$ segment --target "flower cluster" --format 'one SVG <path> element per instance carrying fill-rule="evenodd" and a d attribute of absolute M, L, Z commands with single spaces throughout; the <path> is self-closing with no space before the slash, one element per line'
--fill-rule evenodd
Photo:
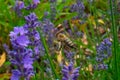
<path fill-rule="evenodd" d="M 56 8 L 56 1 L 58 0 L 50 0 L 50 5 L 51 13 L 50 17 L 51 15 L 51 20 L 54 20 L 56 16 L 57 11 Z"/>
<path fill-rule="evenodd" d="M 22 16 L 22 14 L 21 10 L 25 8 L 24 2 L 22 1 L 16 1 L 14 8 L 15 11 L 18 16 Z"/>
<path fill-rule="evenodd" d="M 108 68 L 107 64 L 104 64 L 104 61 L 110 57 L 112 53 L 111 47 L 112 43 L 111 43 L 109 38 L 107 38 L 102 41 L 104 42 L 101 42 L 101 44 L 97 46 L 97 49 L 96 60 L 98 63 L 99 64 L 95 66 L 95 68 L 100 70 L 101 69 L 107 69 Z"/>
<path fill-rule="evenodd" d="M 70 62 L 74 62 L 74 57 L 75 53 L 71 51 L 64 50 L 64 52 L 65 56 L 69 63 Z"/>
<path fill-rule="evenodd" d="M 5 47 L 7 52 L 9 55 L 10 60 L 13 65 L 17 67 L 16 68 L 15 70 L 12 70 L 12 75 L 11 80 L 18 80 L 22 78 L 24 78 L 26 80 L 30 80 L 30 77 L 35 74 L 34 73 L 32 63 L 33 65 L 34 60 L 38 59 L 39 57 L 40 56 L 44 54 L 44 48 L 40 39 L 40 37 L 39 32 L 35 29 L 41 24 L 38 20 L 37 15 L 36 17 L 35 13 L 31 13 L 30 15 L 26 16 L 25 15 L 26 24 L 23 25 L 25 26 L 15 27 L 14 26 L 14 30 L 10 32 L 10 39 L 12 46 L 13 50 L 8 50 L 10 49 L 6 46 L 3 47 Z"/>
<path fill-rule="evenodd" d="M 49 16 L 49 12 L 47 11 L 45 11 L 42 18 L 43 21 L 47 19 Z"/>
<path fill-rule="evenodd" d="M 11 80 L 20 80 L 22 78 L 26 79 L 24 80 L 29 80 L 32 75 L 33 77 L 34 73 L 33 68 L 32 63 L 33 65 L 33 59 L 32 57 L 33 53 L 31 49 L 25 48 L 28 46 L 29 42 L 28 36 L 26 36 L 27 31 L 22 27 L 15 27 L 13 32 L 12 30 L 10 33 L 10 39 L 12 46 L 12 51 L 11 49 L 10 51 L 8 47 L 4 45 L 5 48 L 9 56 L 10 60 L 12 64 L 12 65 L 16 67 L 13 71 L 12 69 L 12 73 Z"/>
<path fill-rule="evenodd" d="M 26 34 L 29 38 L 30 41 L 29 46 L 31 46 L 33 49 L 34 53 L 34 57 L 39 58 L 39 56 L 43 56 L 44 54 L 44 48 L 40 38 L 39 32 L 36 30 L 37 27 L 41 25 L 41 24 L 38 20 L 37 15 L 36 17 L 35 13 L 31 13 L 30 15 L 26 16 L 25 17 L 26 23 L 23 27 L 28 31 Z"/>
<path fill-rule="evenodd" d="M 39 0 L 33 0 L 33 2 L 26 7 L 27 10 L 34 9 L 37 7 L 40 2 Z"/>
<path fill-rule="evenodd" d="M 78 14 L 77 18 L 78 17 L 79 18 L 83 15 L 85 7 L 84 7 L 83 3 L 79 0 L 77 0 L 76 3 L 70 6 L 70 11 L 73 12 L 77 12 Z"/>
<path fill-rule="evenodd" d="M 14 8 L 15 11 L 18 16 L 22 16 L 22 14 L 21 10 L 24 9 L 30 10 L 31 9 L 35 9 L 38 5 L 40 2 L 39 0 L 32 0 L 32 3 L 27 6 L 26 7 L 23 1 L 16 0 L 16 2 Z"/>
<path fill-rule="evenodd" d="M 64 66 L 62 70 L 62 74 L 63 74 L 62 80 L 77 80 L 77 79 L 79 75 L 79 71 L 80 67 L 74 68 L 72 61 L 68 66 Z"/>
<path fill-rule="evenodd" d="M 20 10 L 24 8 L 25 6 L 23 1 L 16 1 L 15 8 L 18 8 Z"/>
<path fill-rule="evenodd" d="M 53 28 L 54 30 L 54 25 L 49 19 L 45 19 L 43 22 L 42 26 L 41 26 L 43 33 L 44 37 L 45 37 L 49 47 L 51 47 L 53 42 L 54 37 L 53 39 L 54 36 L 52 32 Z"/>
<path fill-rule="evenodd" d="M 13 32 L 12 30 L 10 33 L 10 40 L 14 48 L 26 47 L 29 43 L 29 41 L 28 36 L 24 35 L 28 32 L 22 27 L 15 27 Z"/>

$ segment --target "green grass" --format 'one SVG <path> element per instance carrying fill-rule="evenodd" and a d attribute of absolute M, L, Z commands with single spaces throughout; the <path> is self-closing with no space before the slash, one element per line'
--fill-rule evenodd
<path fill-rule="evenodd" d="M 111 0 L 110 1 L 110 6 L 111 16 L 110 14 L 111 18 L 112 26 L 111 25 L 113 39 L 113 79 L 115 80 L 119 80 L 120 78 L 117 77 L 119 76 L 118 71 L 119 67 L 118 66 L 118 59 L 119 55 L 118 50 L 118 45 L 117 32 L 116 18 L 115 11 L 116 13 L 116 3 L 115 5 L 116 1 L 114 2 Z M 114 6 L 115 9 L 113 9 Z"/>
<path fill-rule="evenodd" d="M 109 66 L 108 70 L 98 71 L 93 71 L 93 75 L 89 74 L 91 73 L 85 70 L 80 70 L 80 75 L 78 80 L 120 80 L 120 44 L 118 41 L 118 34 L 119 20 L 120 14 L 117 14 L 117 1 L 113 2 L 113 0 L 109 0 L 109 2 L 105 0 L 93 0 L 93 2 L 89 3 L 89 0 L 82 0 L 85 5 L 85 13 L 90 16 L 94 17 L 94 20 L 88 17 L 86 19 L 82 18 L 81 17 L 80 21 L 85 21 L 86 24 L 85 28 L 88 44 L 89 45 L 85 45 L 84 42 L 82 42 L 81 38 L 77 38 L 72 39 L 71 35 L 70 37 L 72 41 L 73 40 L 77 45 L 79 50 L 78 51 L 77 55 L 81 56 L 77 59 L 74 61 L 76 62 L 75 67 L 80 66 L 82 62 L 83 63 L 82 68 L 84 68 L 88 66 L 90 64 L 95 64 L 96 49 L 96 45 L 100 43 L 105 38 L 112 38 L 112 58 L 111 56 L 108 62 Z M 33 12 L 35 12 L 41 22 L 42 22 L 45 10 L 46 11 L 48 11 L 49 15 L 46 17 L 49 19 L 51 18 L 50 14 L 51 14 L 50 6 L 50 2 L 43 0 L 41 0 L 41 2 L 38 7 L 34 10 L 29 10 L 31 11 L 24 10 L 22 11 L 24 16 L 23 17 L 18 17 L 17 15 L 12 8 L 13 8 L 15 2 L 11 0 L 3 1 L 5 0 L 0 0 L 0 43 L 5 43 L 9 44 L 9 33 L 15 26 L 19 26 L 24 25 L 25 22 L 24 17 L 25 16 L 30 13 Z M 40 34 L 41 40 L 45 49 L 45 56 L 44 56 L 40 59 L 44 60 L 48 59 L 52 74 L 48 75 L 46 74 L 45 76 L 45 67 L 40 63 L 36 61 L 34 64 L 35 70 L 37 67 L 40 73 L 36 73 L 34 77 L 33 76 L 33 80 L 39 80 L 37 79 L 46 80 L 53 80 L 58 79 L 60 80 L 62 76 L 61 72 L 61 68 L 57 62 L 56 59 L 57 58 L 55 53 L 55 56 L 51 56 L 49 49 L 49 47 L 47 44 L 46 38 L 43 35 L 43 33 L 41 29 L 40 28 L 36 29 L 38 30 Z M 74 32 L 73 28 L 72 17 L 76 16 L 78 14 L 76 13 L 71 13 L 69 12 L 69 8 L 66 8 L 64 9 L 65 6 L 68 7 L 74 3 L 75 3 L 75 0 L 71 1 L 72 0 L 66 0 L 66 2 L 64 3 L 60 2 L 63 0 L 58 0 L 56 6 L 57 12 L 56 17 L 57 19 L 56 20 L 52 20 L 52 22 L 56 27 L 58 24 L 62 24 L 64 20 L 69 20 L 70 26 L 73 32 Z M 92 51 L 92 54 L 90 55 L 90 59 L 88 59 L 85 56 L 85 49 L 88 49 Z M 102 35 L 99 32 L 99 27 L 102 27 L 105 31 L 106 33 Z M 92 21 L 94 21 L 96 25 L 96 29 L 98 29 L 98 31 L 94 31 L 94 26 Z M 0 73 L 4 72 L 5 68 L 2 67 L 0 70 Z M 98 21 L 100 19 L 106 24 L 100 24 Z M 84 27 L 80 25 L 82 24 L 77 25 L 78 24 L 73 24 L 75 25 L 78 27 Z M 9 62 L 8 59 L 4 65 Z M 82 49 L 80 47 L 81 45 L 84 49 Z M 111 31 L 107 31 L 108 28 Z M 24 0 L 26 3 L 27 5 L 27 1 Z M 64 17 L 60 17 L 63 16 L 64 14 Z M 65 56 L 62 57 L 65 58 Z M 84 59 L 83 59 L 84 57 L 86 58 Z M 91 34 L 88 33 L 90 32 Z M 58 68 L 60 69 L 55 69 Z"/>

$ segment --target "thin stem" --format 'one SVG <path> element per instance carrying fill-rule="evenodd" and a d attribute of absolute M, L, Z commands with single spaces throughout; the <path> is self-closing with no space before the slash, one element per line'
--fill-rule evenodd
<path fill-rule="evenodd" d="M 113 9 L 113 2 L 114 1 L 110 0 L 110 7 L 111 15 L 112 25 L 111 29 L 112 28 L 113 42 L 113 49 L 114 47 L 113 52 L 114 50 L 113 54 L 114 52 L 113 57 L 114 62 L 113 65 L 114 65 L 113 68 L 114 75 L 113 73 L 114 79 L 114 80 L 118 80 L 118 72 L 117 59 L 117 27 L 115 23 L 115 15 Z"/>
<path fill-rule="evenodd" d="M 50 65 L 54 76 L 56 80 L 57 78 L 58 80 L 58 76 L 56 72 L 53 64 L 50 56 L 49 57 L 49 53 L 48 46 L 47 46 L 45 38 L 42 36 L 42 32 L 40 28 L 38 28 L 38 32 L 39 31 L 42 42 L 45 49 L 46 55 L 50 63 Z"/>

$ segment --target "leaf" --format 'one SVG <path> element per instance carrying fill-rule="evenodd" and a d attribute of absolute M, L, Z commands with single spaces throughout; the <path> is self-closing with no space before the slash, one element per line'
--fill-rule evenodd
<path fill-rule="evenodd" d="M 0 67 L 3 65 L 6 60 L 6 53 L 4 51 L 0 57 Z"/>

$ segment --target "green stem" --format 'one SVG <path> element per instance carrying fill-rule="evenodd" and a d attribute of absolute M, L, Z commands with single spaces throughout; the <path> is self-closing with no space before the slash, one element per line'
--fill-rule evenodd
<path fill-rule="evenodd" d="M 117 27 L 115 23 L 116 22 L 115 19 L 115 13 L 114 15 L 115 12 L 113 10 L 113 2 L 114 1 L 110 0 L 110 7 L 111 13 L 112 25 L 112 29 L 113 43 L 113 48 L 114 46 L 113 52 L 114 50 L 113 55 L 113 61 L 114 59 L 113 66 L 114 64 L 113 69 L 113 71 L 114 75 L 113 73 L 114 79 L 114 80 L 118 80 L 118 72 L 117 59 Z"/>
<path fill-rule="evenodd" d="M 58 76 L 56 72 L 53 64 L 50 56 L 49 57 L 49 52 L 48 47 L 46 43 L 46 41 L 42 34 L 42 32 L 40 28 L 38 28 L 38 32 L 39 31 L 42 42 L 45 49 L 46 55 L 50 63 L 51 68 L 54 76 L 56 80 L 57 78 L 58 80 Z"/>

